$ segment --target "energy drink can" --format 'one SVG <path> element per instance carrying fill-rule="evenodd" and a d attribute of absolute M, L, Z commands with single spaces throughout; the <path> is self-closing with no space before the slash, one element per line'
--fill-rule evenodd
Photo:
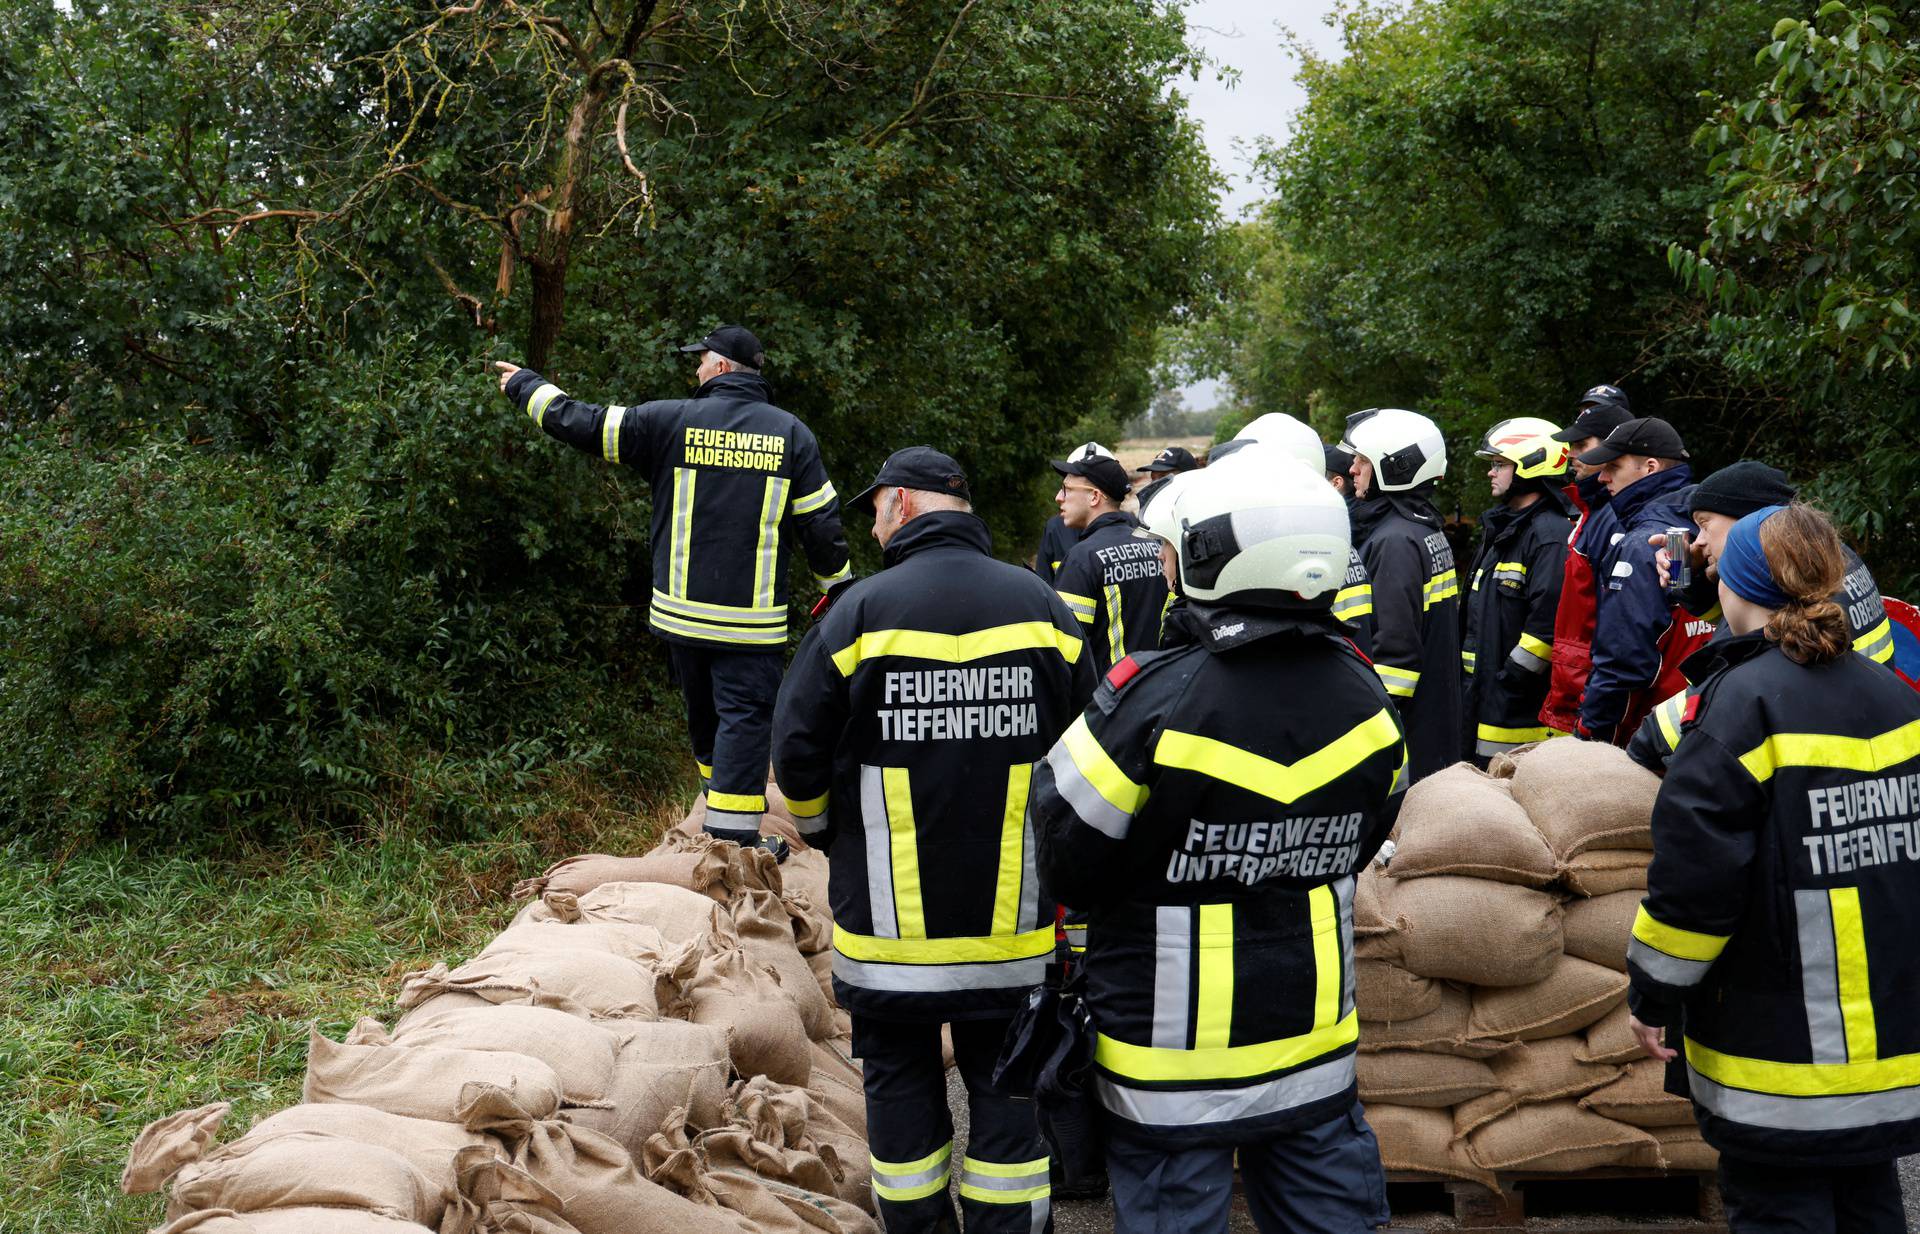
<path fill-rule="evenodd" d="M 1665 530 L 1665 548 L 1668 555 L 1669 589 L 1675 591 L 1685 590 L 1691 583 L 1690 536 L 1687 528 L 1671 527 Z"/>

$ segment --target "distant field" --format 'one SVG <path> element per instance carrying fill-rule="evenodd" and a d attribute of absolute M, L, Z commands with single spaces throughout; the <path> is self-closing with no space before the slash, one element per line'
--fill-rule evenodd
<path fill-rule="evenodd" d="M 1123 440 L 1116 446 L 1116 456 L 1129 471 L 1142 467 L 1168 445 L 1184 446 L 1198 457 L 1202 457 L 1212 438 L 1205 436 L 1195 436 L 1164 439 L 1147 439 Z"/>

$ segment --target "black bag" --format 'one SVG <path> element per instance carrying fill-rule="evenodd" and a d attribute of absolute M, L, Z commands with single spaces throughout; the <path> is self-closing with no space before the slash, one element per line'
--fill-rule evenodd
<path fill-rule="evenodd" d="M 1085 1000 L 1083 970 L 1076 965 L 1073 977 L 1061 980 L 1062 964 L 1050 965 L 1046 982 L 1032 991 L 1014 1016 L 994 1071 L 994 1083 L 1010 1092 L 1033 1096 L 1040 1128 L 1066 1187 L 1074 1187 L 1104 1181 L 1105 1165 L 1098 1107 L 1092 1092 L 1095 1040 Z"/>

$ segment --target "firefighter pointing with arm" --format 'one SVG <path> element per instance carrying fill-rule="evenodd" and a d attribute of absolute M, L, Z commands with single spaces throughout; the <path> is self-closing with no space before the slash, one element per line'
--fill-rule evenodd
<path fill-rule="evenodd" d="M 854 1053 L 863 1060 L 874 1194 L 889 1234 L 955 1230 L 950 1187 L 956 1176 L 968 1231 L 1032 1234 L 1050 1229 L 1049 1161 L 1032 1104 L 994 1085 L 992 1072 L 1014 1011 L 1042 978 L 1055 949 L 1053 903 L 1041 894 L 1029 806 L 1036 766 L 1091 693 L 1094 685 L 1079 622 L 1033 572 L 993 560 L 986 526 L 973 514 L 965 475 L 952 458 L 925 446 L 895 452 L 853 507 L 872 513 L 886 568 L 846 590 L 803 640 L 778 701 L 773 755 L 776 778 L 809 840 L 830 854 L 834 993 L 853 1018 Z M 971 1135 L 963 1156 L 955 1159 L 940 1038 L 941 1024 L 951 1023 L 955 1058 L 969 1094 Z"/>
<path fill-rule="evenodd" d="M 1344 504 L 1317 468 L 1281 460 L 1271 467 L 1210 467 L 1183 480 L 1163 515 L 1160 498 L 1148 512 L 1154 534 L 1171 533 L 1184 603 L 1178 645 L 1121 659 L 1038 772 L 1033 795 L 1043 880 L 1067 903 L 1092 910 L 1085 969 L 1095 1043 L 1095 1092 L 1105 1114 L 1117 1231 L 1227 1231 L 1236 1157 L 1258 1228 L 1356 1234 L 1388 1220 L 1379 1149 L 1356 1101 L 1352 909 L 1355 877 L 1393 827 L 1407 776 L 1400 722 L 1383 686 L 1328 610 L 1347 573 L 1349 538 Z"/>
<path fill-rule="evenodd" d="M 804 555 L 822 592 L 851 577 L 837 499 L 812 432 L 797 418 L 771 404 L 761 345 L 744 327 L 724 326 L 681 351 L 701 354 L 695 397 L 624 406 L 591 404 L 572 399 L 534 371 L 499 362 L 501 392 L 552 438 L 646 475 L 653 489 L 651 630 L 666 642 L 682 689 L 696 761 L 707 795 L 706 831 L 714 837 L 747 845 L 760 844 L 771 722 L 787 639 L 788 571 L 796 547 Z M 770 837 L 765 843 L 783 856 L 782 842 Z"/>

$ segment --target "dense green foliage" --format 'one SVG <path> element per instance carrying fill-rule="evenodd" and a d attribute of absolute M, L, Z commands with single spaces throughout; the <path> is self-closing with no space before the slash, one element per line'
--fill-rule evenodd
<path fill-rule="evenodd" d="M 1301 78 L 1310 95 L 1290 140 L 1265 156 L 1274 194 L 1260 218 L 1230 233 L 1230 294 L 1218 313 L 1183 339 L 1190 363 L 1227 369 L 1242 407 L 1223 424 L 1272 408 L 1308 413 L 1331 436 L 1346 413 L 1373 404 L 1420 407 L 1441 419 L 1461 457 L 1493 420 L 1523 413 L 1564 419 L 1577 392 L 1602 380 L 1624 385 L 1638 409 L 1678 423 L 1703 468 L 1757 455 L 1789 467 L 1864 539 L 1884 582 L 1903 588 L 1920 570 L 1912 536 L 1891 536 L 1917 468 L 1908 375 L 1916 324 L 1907 311 L 1917 246 L 1909 223 L 1916 82 L 1912 36 L 1893 13 L 1826 4 L 1815 22 L 1776 0 L 1709 0 L 1684 6 L 1634 0 L 1418 0 L 1344 10 L 1345 57 L 1305 60 Z M 1470 460 L 1448 478 L 1446 505 L 1473 513 L 1487 498 Z"/>
<path fill-rule="evenodd" d="M 845 491 L 897 445 L 934 440 L 960 456 L 1009 548 L 1037 527 L 1046 452 L 1117 425 L 1148 400 L 1155 328 L 1200 275 L 1214 175 L 1169 83 L 1193 66 L 1178 4 L 973 1 L 942 8 L 884 0 L 490 0 L 446 10 L 408 0 L 263 5 L 251 0 L 79 0 L 69 15 L 37 0 L 15 0 L 0 54 L 0 115 L 16 156 L 0 166 L 0 458 L 0 719 L 15 736 L 0 756 L 0 809 L 48 833 L 84 835 L 136 826 L 155 836 L 422 817 L 467 831 L 526 819 L 581 773 L 631 792 L 669 773 L 679 721 L 657 647 L 628 603 L 645 585 L 646 486 L 540 439 L 505 410 L 483 361 L 543 355 L 543 372 L 583 395 L 628 403 L 687 392 L 690 366 L 669 348 L 724 319 L 750 322 L 768 344 L 777 397 L 812 424 Z M 853 520 L 858 565 L 873 565 L 863 526 Z"/>

